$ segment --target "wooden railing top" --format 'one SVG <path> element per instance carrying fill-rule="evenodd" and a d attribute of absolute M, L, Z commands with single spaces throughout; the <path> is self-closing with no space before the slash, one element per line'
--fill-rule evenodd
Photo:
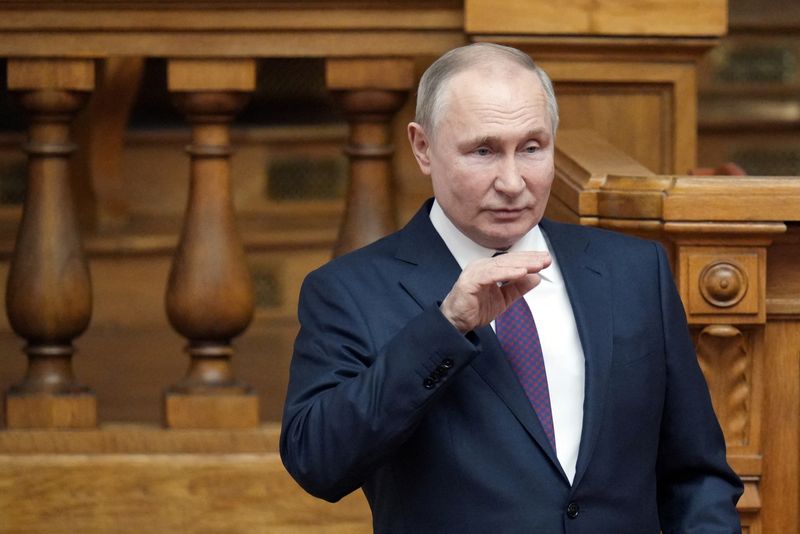
<path fill-rule="evenodd" d="M 0 4 L 0 55 L 21 57 L 60 56 L 104 57 L 108 55 L 127 55 L 189 57 L 309 57 L 436 55 L 464 42 L 462 3 L 449 0 L 425 2 L 394 1 L 354 2 L 307 1 L 133 2 L 107 0 L 62 2 L 20 1 Z"/>
<path fill-rule="evenodd" d="M 186 57 L 295 57 L 400 56 L 435 55 L 469 40 L 504 35 L 562 38 L 566 36 L 633 38 L 715 38 L 725 33 L 727 0 L 650 0 L 646 9 L 631 0 L 618 0 L 588 3 L 583 0 L 568 0 L 556 3 L 546 0 L 513 0 L 500 3 L 490 0 L 361 0 L 339 1 L 325 0 L 175 1 L 77 0 L 69 2 L 48 0 L 13 0 L 0 4 L 0 55 L 11 57 L 73 56 L 92 57 L 123 55 Z"/>
<path fill-rule="evenodd" d="M 647 222 L 663 224 L 682 222 L 701 223 L 767 223 L 763 231 L 776 231 L 773 224 L 800 221 L 800 179 L 795 177 L 735 176 L 698 176 L 656 175 L 590 131 L 559 131 L 556 152 L 557 180 L 553 188 L 553 197 L 576 217 L 586 223 L 600 223 L 615 220 L 638 220 L 641 225 Z"/>

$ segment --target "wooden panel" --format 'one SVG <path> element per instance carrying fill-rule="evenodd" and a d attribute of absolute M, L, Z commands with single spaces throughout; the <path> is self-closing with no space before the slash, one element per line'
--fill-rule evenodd
<path fill-rule="evenodd" d="M 800 443 L 800 354 L 800 322 L 796 318 L 791 321 L 769 322 L 766 328 L 766 344 L 764 354 L 764 408 L 762 413 L 764 472 L 761 484 L 763 504 L 762 512 L 763 530 L 767 533 L 779 533 L 800 532 Z"/>
<path fill-rule="evenodd" d="M 727 0 L 650 0 L 645 3 L 634 0 L 567 0 L 556 2 L 545 0 L 505 0 L 500 10 L 495 0 L 465 0 L 465 28 L 468 33 L 499 34 L 575 34 L 598 35 L 688 35 L 700 36 L 725 34 L 727 25 Z"/>
<path fill-rule="evenodd" d="M 359 491 L 333 505 L 307 495 L 288 476 L 276 452 L 257 454 L 241 454 L 55 455 L 0 455 L 0 532 L 33 532 L 62 533 L 85 532 L 255 532 L 279 534 L 354 534 L 371 532 L 370 514 L 363 495 Z"/>
<path fill-rule="evenodd" d="M 660 173 L 685 173 L 695 166 L 696 134 L 696 87 L 692 64 L 661 63 L 657 60 L 621 61 L 597 57 L 594 61 L 550 59 L 545 56 L 538 61 L 554 80 L 562 111 L 562 120 L 565 128 L 589 128 L 653 171 Z"/>
<path fill-rule="evenodd" d="M 613 86 L 583 85 L 558 82 L 556 87 L 560 109 L 561 127 L 572 129 L 593 129 L 602 137 L 649 169 L 662 172 L 671 166 L 671 153 L 665 153 L 664 139 L 670 138 L 672 124 L 663 112 L 669 101 L 669 94 L 661 88 L 629 85 Z"/>

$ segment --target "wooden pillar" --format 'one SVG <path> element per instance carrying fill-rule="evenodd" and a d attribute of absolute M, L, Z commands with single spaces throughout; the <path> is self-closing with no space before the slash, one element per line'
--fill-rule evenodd
<path fill-rule="evenodd" d="M 94 85 L 94 60 L 60 60 L 56 59 L 24 60 L 10 59 L 7 64 L 9 89 L 18 93 L 19 101 L 30 117 L 28 140 L 24 148 L 28 155 L 27 193 L 7 282 L 6 305 L 10 325 L 17 334 L 28 341 L 24 349 L 28 359 L 28 369 L 24 380 L 10 389 L 6 397 L 6 423 L 9 428 L 61 428 L 94 427 L 97 423 L 95 395 L 89 388 L 78 383 L 72 372 L 73 340 L 86 330 L 91 316 L 92 302 L 89 270 L 81 249 L 77 220 L 72 200 L 67 159 L 76 148 L 70 141 L 70 125 Z"/>
<path fill-rule="evenodd" d="M 709 386 L 715 410 L 725 436 L 729 461 L 745 483 L 745 492 L 738 506 L 743 525 L 752 533 L 761 532 L 761 481 L 763 474 L 763 453 L 761 427 L 763 404 L 763 380 L 765 353 L 767 249 L 774 236 L 786 231 L 783 223 L 738 223 L 667 223 L 665 227 L 669 236 L 676 244 L 676 267 L 679 289 L 695 339 L 698 358 Z"/>
<path fill-rule="evenodd" d="M 349 140 L 345 150 L 350 162 L 350 176 L 344 216 L 333 255 L 337 256 L 372 242 L 396 229 L 395 211 L 392 179 L 392 157 L 395 149 L 391 142 L 391 123 L 394 116 L 406 100 L 408 92 L 415 83 L 413 61 L 403 59 L 329 59 L 326 63 L 326 83 L 342 107 L 350 126 Z"/>
<path fill-rule="evenodd" d="M 236 228 L 230 186 L 230 124 L 236 112 L 241 109 L 255 86 L 255 62 L 251 60 L 170 60 L 168 64 L 168 85 L 177 105 L 186 116 L 192 127 L 191 143 L 187 148 L 191 161 L 189 196 L 179 244 L 172 264 L 166 297 L 166 310 L 173 328 L 188 339 L 189 368 L 185 377 L 166 393 L 166 422 L 169 427 L 190 428 L 237 428 L 258 426 L 259 420 L 257 396 L 251 388 L 235 378 L 231 365 L 232 349 L 231 340 L 245 330 L 252 318 L 254 307 L 253 291 L 245 253 Z"/>

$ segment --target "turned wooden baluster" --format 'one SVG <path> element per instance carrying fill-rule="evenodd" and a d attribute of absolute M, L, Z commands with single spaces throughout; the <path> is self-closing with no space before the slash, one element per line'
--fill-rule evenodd
<path fill-rule="evenodd" d="M 70 191 L 68 158 L 76 148 L 70 141 L 70 124 L 95 84 L 93 60 L 12 60 L 8 61 L 8 88 L 18 93 L 19 100 L 30 116 L 28 141 L 24 147 L 28 155 L 28 176 L 26 197 L 7 283 L 6 304 L 8 317 L 13 330 L 28 341 L 24 349 L 28 359 L 27 374 L 22 382 L 11 387 L 6 397 L 6 421 L 9 428 L 59 428 L 94 427 L 97 422 L 96 397 L 89 387 L 78 384 L 72 370 L 73 340 L 86 330 L 91 316 L 92 301 L 89 271 L 81 249 L 77 220 Z"/>
<path fill-rule="evenodd" d="M 189 369 L 185 377 L 168 391 L 166 397 L 166 424 L 171 427 L 196 428 L 232 428 L 258 426 L 258 398 L 250 387 L 235 378 L 231 365 L 232 349 L 231 340 L 245 330 L 253 316 L 254 300 L 250 276 L 243 247 L 236 228 L 230 188 L 230 162 L 229 124 L 255 86 L 255 62 L 250 60 L 170 60 L 168 66 L 168 85 L 176 103 L 192 125 L 192 138 L 187 150 L 192 161 L 189 194 L 181 238 L 173 261 L 166 297 L 166 308 L 172 327 L 189 340 L 187 351 L 190 357 Z"/>
<path fill-rule="evenodd" d="M 334 252 L 337 256 L 372 242 L 396 229 L 395 211 L 392 179 L 392 157 L 395 149 L 391 142 L 391 123 L 394 116 L 406 100 L 408 92 L 414 85 L 414 69 L 412 60 L 394 59 L 329 59 L 326 63 L 326 84 L 342 107 L 350 126 L 349 139 L 345 151 L 350 161 L 350 174 L 345 211 Z"/>

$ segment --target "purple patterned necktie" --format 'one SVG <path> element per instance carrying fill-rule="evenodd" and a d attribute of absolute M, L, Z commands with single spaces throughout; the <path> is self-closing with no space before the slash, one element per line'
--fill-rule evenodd
<path fill-rule="evenodd" d="M 496 335 L 530 402 L 533 407 L 552 446 L 556 450 L 554 430 L 547 377 L 539 337 L 533 317 L 525 299 L 520 297 L 495 319 Z"/>

